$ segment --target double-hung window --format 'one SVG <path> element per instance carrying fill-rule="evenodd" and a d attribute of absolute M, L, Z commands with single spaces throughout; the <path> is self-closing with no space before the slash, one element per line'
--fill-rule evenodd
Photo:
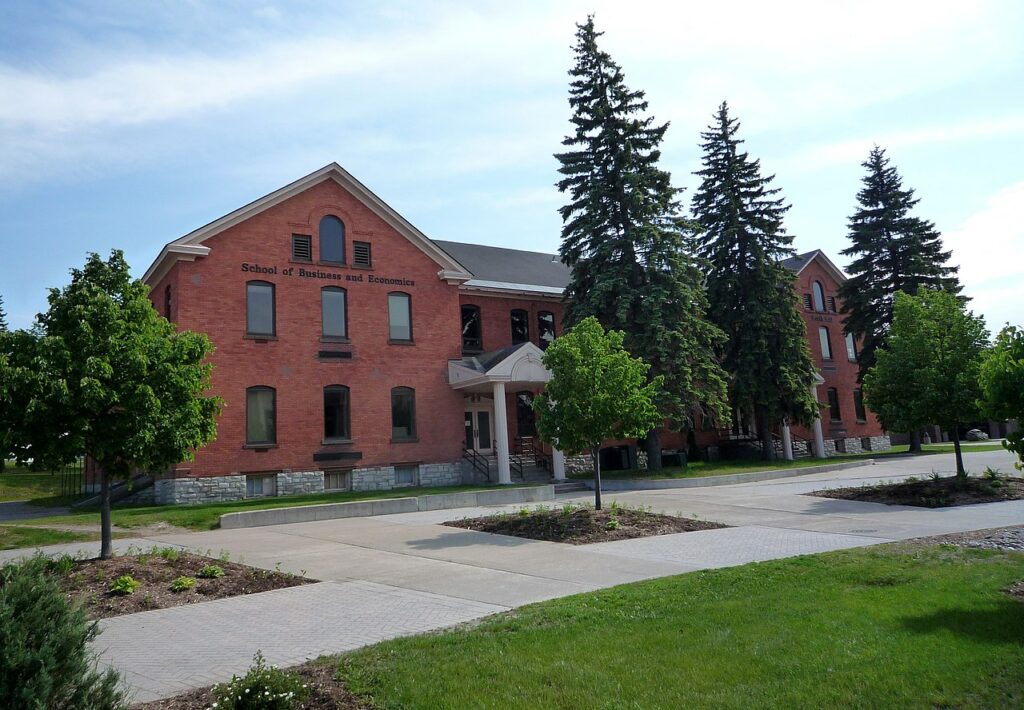
<path fill-rule="evenodd" d="M 393 292 L 388 294 L 388 308 L 389 340 L 397 342 L 411 342 L 413 338 L 412 331 L 411 304 L 411 295 L 401 292 Z"/>
<path fill-rule="evenodd" d="M 415 394 L 414 389 L 407 387 L 395 387 L 391 391 L 392 429 L 392 441 L 411 441 L 416 439 Z"/>
<path fill-rule="evenodd" d="M 324 339 L 331 339 L 342 340 L 348 338 L 347 327 L 347 293 L 345 289 L 337 287 L 325 287 L 321 289 L 322 323 L 322 334 Z"/>
<path fill-rule="evenodd" d="M 265 386 L 255 386 L 246 389 L 246 445 L 255 447 L 276 445 L 276 392 L 273 388 Z"/>
<path fill-rule="evenodd" d="M 275 300 L 275 287 L 273 283 L 262 281 L 251 281 L 246 283 L 246 334 L 252 336 L 264 336 L 273 337 L 276 333 Z"/>
<path fill-rule="evenodd" d="M 324 443 L 330 443 L 340 441 L 346 441 L 350 439 L 350 406 L 349 387 L 342 385 L 331 385 L 324 388 Z"/>

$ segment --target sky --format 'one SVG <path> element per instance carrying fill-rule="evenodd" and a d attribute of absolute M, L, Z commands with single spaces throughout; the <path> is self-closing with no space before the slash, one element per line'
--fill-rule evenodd
<path fill-rule="evenodd" d="M 0 285 L 11 327 L 27 327 L 46 304 L 47 288 L 67 284 L 69 268 L 82 265 L 87 253 L 121 249 L 140 277 L 164 244 L 335 160 L 430 237 L 552 252 L 558 248 L 561 225 L 556 154 L 570 129 L 567 96 L 575 24 L 594 12 L 603 47 L 623 68 L 628 86 L 645 91 L 655 120 L 670 123 L 661 160 L 688 203 L 700 162 L 699 137 L 721 100 L 728 100 L 748 149 L 792 205 L 785 223 L 799 252 L 820 248 L 840 265 L 865 159 L 872 144 L 880 144 L 920 199 L 915 214 L 936 222 L 973 304 L 992 330 L 1024 319 L 1024 5 L 1019 0 L 804 2 L 506 2 L 259 2 L 183 0 L 135 2 L 7 0 L 0 5 Z"/>

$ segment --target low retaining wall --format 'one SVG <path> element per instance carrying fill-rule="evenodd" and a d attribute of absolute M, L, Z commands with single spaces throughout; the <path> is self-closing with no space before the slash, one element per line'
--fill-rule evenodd
<path fill-rule="evenodd" d="M 220 517 L 220 528 L 232 529 L 355 517 L 362 517 L 455 508 L 540 502 L 554 500 L 554 485 L 537 486 L 461 492 L 421 496 L 321 504 L 228 513 Z"/>
<path fill-rule="evenodd" d="M 638 479 L 632 480 L 602 479 L 602 491 L 618 491 L 683 488 L 717 486 L 784 478 L 831 471 L 836 471 L 873 464 L 875 459 L 866 459 L 862 461 L 829 465 L 811 466 L 793 469 L 768 470 L 755 472 L 677 479 Z M 593 480 L 581 480 L 584 485 L 593 490 L 595 485 Z"/>

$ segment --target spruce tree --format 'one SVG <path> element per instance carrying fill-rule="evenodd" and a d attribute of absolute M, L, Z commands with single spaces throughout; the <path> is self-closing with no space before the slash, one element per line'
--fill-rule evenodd
<path fill-rule="evenodd" d="M 660 414 L 675 428 L 693 427 L 696 412 L 720 421 L 728 421 L 727 378 L 714 356 L 724 336 L 705 319 L 707 303 L 696 261 L 687 251 L 687 234 L 692 226 L 680 213 L 677 189 L 672 186 L 670 174 L 659 167 L 660 144 L 668 127 L 645 115 L 648 105 L 643 92 L 627 88 L 621 68 L 599 46 L 592 16 L 577 27 L 574 68 L 569 72 L 573 133 L 562 141 L 567 151 L 556 155 L 563 177 L 556 185 L 570 200 L 559 210 L 563 220 L 561 258 L 573 271 L 566 295 L 565 323 L 568 328 L 593 315 L 606 329 L 624 331 L 626 350 L 650 364 L 649 378 L 665 378 L 656 399 Z M 647 434 L 648 467 L 660 468 L 660 441 L 656 428 Z"/>
<path fill-rule="evenodd" d="M 0 294 L 0 332 L 8 332 L 8 324 L 6 318 L 6 314 L 3 305 L 3 298 Z"/>
<path fill-rule="evenodd" d="M 845 316 L 845 331 L 861 341 L 859 357 L 861 379 L 875 361 L 875 350 L 883 346 L 893 318 L 893 305 L 896 292 L 902 291 L 915 296 L 921 287 L 944 290 L 957 295 L 961 289 L 956 274 L 958 267 L 945 266 L 951 252 L 944 251 L 940 236 L 932 222 L 910 215 L 911 210 L 919 202 L 911 188 L 903 188 L 902 179 L 881 148 L 875 145 L 864 164 L 867 174 L 862 178 L 863 186 L 856 196 L 860 207 L 849 220 L 851 245 L 840 253 L 853 259 L 846 270 L 850 277 L 840 288 L 841 311 Z"/>
<path fill-rule="evenodd" d="M 706 262 L 709 317 L 726 335 L 722 362 L 730 376 L 730 396 L 733 404 L 744 414 L 754 414 L 764 459 L 774 458 L 772 426 L 783 419 L 809 425 L 818 414 L 818 405 L 809 389 L 815 375 L 791 273 L 780 261 L 793 253 L 791 236 L 784 231 L 783 217 L 788 208 L 772 183 L 774 176 L 762 177 L 759 162 L 740 149 L 743 141 L 735 137 L 740 124 L 729 116 L 727 103 L 722 103 L 709 130 L 702 133 L 703 169 L 696 173 L 702 181 L 692 200 L 692 210 L 703 231 L 697 253 Z"/>

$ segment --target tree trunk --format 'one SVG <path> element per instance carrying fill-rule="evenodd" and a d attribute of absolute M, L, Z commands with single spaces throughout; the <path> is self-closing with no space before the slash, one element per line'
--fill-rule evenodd
<path fill-rule="evenodd" d="M 758 434 L 762 448 L 762 459 L 768 461 L 774 460 L 776 457 L 773 443 L 771 426 L 767 414 L 767 409 L 762 405 L 758 405 L 756 409 L 756 421 L 758 430 Z"/>
<path fill-rule="evenodd" d="M 112 542 L 111 517 L 110 476 L 105 467 L 100 466 L 101 495 L 101 546 L 100 559 L 109 559 L 113 557 Z"/>
<path fill-rule="evenodd" d="M 965 478 L 967 474 L 963 461 L 962 452 L 959 435 L 959 427 L 957 423 L 953 427 L 951 431 L 953 438 L 957 472 L 957 476 L 961 478 Z"/>
<path fill-rule="evenodd" d="M 909 453 L 921 453 L 922 449 L 922 443 L 921 445 L 922 438 L 920 430 L 916 430 L 911 432 L 910 431 Z"/>
<path fill-rule="evenodd" d="M 652 429 L 647 435 L 645 441 L 645 447 L 647 455 L 647 471 L 658 471 L 662 469 L 661 460 L 661 445 L 660 436 L 657 429 Z"/>
<path fill-rule="evenodd" d="M 601 493 L 601 482 L 600 461 L 599 457 L 600 449 L 600 445 L 592 447 L 591 452 L 593 461 L 595 488 L 595 510 L 602 510 Z"/>

